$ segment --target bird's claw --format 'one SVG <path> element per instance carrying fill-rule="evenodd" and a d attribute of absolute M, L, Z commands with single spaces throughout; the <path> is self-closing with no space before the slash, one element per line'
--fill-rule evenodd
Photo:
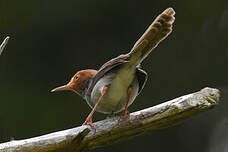
<path fill-rule="evenodd" d="M 118 122 L 119 124 L 124 121 L 130 118 L 130 115 L 129 111 L 125 111 L 127 112 L 123 112 L 119 118 Z"/>
<path fill-rule="evenodd" d="M 130 112 L 127 110 L 125 111 L 123 111 L 122 116 L 123 117 L 127 117 L 125 116 L 129 117 L 130 116 Z"/>
<path fill-rule="evenodd" d="M 92 120 L 87 120 L 81 125 L 87 125 L 91 127 L 91 129 L 93 129 L 96 134 L 96 129 L 93 123 L 92 124 Z"/>

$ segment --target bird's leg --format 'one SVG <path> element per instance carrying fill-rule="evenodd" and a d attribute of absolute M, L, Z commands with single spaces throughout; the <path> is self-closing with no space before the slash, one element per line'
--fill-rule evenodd
<path fill-rule="evenodd" d="M 122 116 L 126 116 L 126 115 L 128 112 L 127 107 L 128 109 L 128 104 L 133 91 L 132 87 L 129 87 L 128 89 L 127 96 L 127 100 L 125 106 L 125 108 L 122 114 Z"/>
<path fill-rule="evenodd" d="M 105 86 L 102 91 L 102 94 L 98 100 L 98 102 L 97 102 L 92 110 L 88 116 L 86 120 L 83 124 L 84 125 L 90 125 L 92 129 L 93 128 L 94 128 L 93 124 L 92 123 L 92 117 L 95 111 L 99 104 L 102 100 L 108 89 L 109 88 Z"/>

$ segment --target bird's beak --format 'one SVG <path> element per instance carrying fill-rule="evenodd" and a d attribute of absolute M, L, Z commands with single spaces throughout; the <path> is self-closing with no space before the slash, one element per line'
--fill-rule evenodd
<path fill-rule="evenodd" d="M 61 91 L 68 90 L 72 90 L 72 86 L 68 84 L 67 85 L 61 86 L 56 88 L 50 91 L 52 92 Z"/>

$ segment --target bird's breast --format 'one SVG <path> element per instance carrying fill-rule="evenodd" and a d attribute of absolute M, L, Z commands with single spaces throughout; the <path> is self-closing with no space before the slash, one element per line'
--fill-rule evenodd
<path fill-rule="evenodd" d="M 97 108 L 96 111 L 107 114 L 116 113 L 120 112 L 120 111 L 124 110 L 125 104 L 127 100 L 128 93 L 128 88 L 132 86 L 133 92 L 130 98 L 128 106 L 132 104 L 138 93 L 139 86 L 137 78 L 135 75 L 135 70 L 134 66 L 133 68 L 126 67 L 122 66 L 124 67 L 117 69 L 119 70 L 112 70 L 110 71 L 106 74 L 99 80 L 98 81 L 94 87 L 91 93 L 91 95 L 87 101 L 91 108 L 93 108 L 102 94 L 102 91 L 105 86 L 109 88 L 108 89 L 101 102 Z"/>

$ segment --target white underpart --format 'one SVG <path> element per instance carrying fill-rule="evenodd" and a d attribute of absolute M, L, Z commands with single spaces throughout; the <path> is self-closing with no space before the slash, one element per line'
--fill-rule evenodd
<path fill-rule="evenodd" d="M 93 90 L 91 94 L 91 100 L 92 104 L 89 106 L 94 107 L 94 104 L 95 105 L 102 93 L 104 86 L 108 86 L 108 90 L 97 109 L 98 112 L 107 113 L 105 114 L 112 113 L 117 113 L 123 110 L 126 102 L 127 101 L 128 91 L 129 86 L 133 87 L 133 92 L 130 98 L 129 105 L 133 102 L 138 93 L 139 86 L 138 83 L 137 78 L 135 78 L 135 72 L 136 68 L 127 64 L 120 69 L 120 70 L 113 72 L 112 71 L 108 73 L 96 83 Z"/>

